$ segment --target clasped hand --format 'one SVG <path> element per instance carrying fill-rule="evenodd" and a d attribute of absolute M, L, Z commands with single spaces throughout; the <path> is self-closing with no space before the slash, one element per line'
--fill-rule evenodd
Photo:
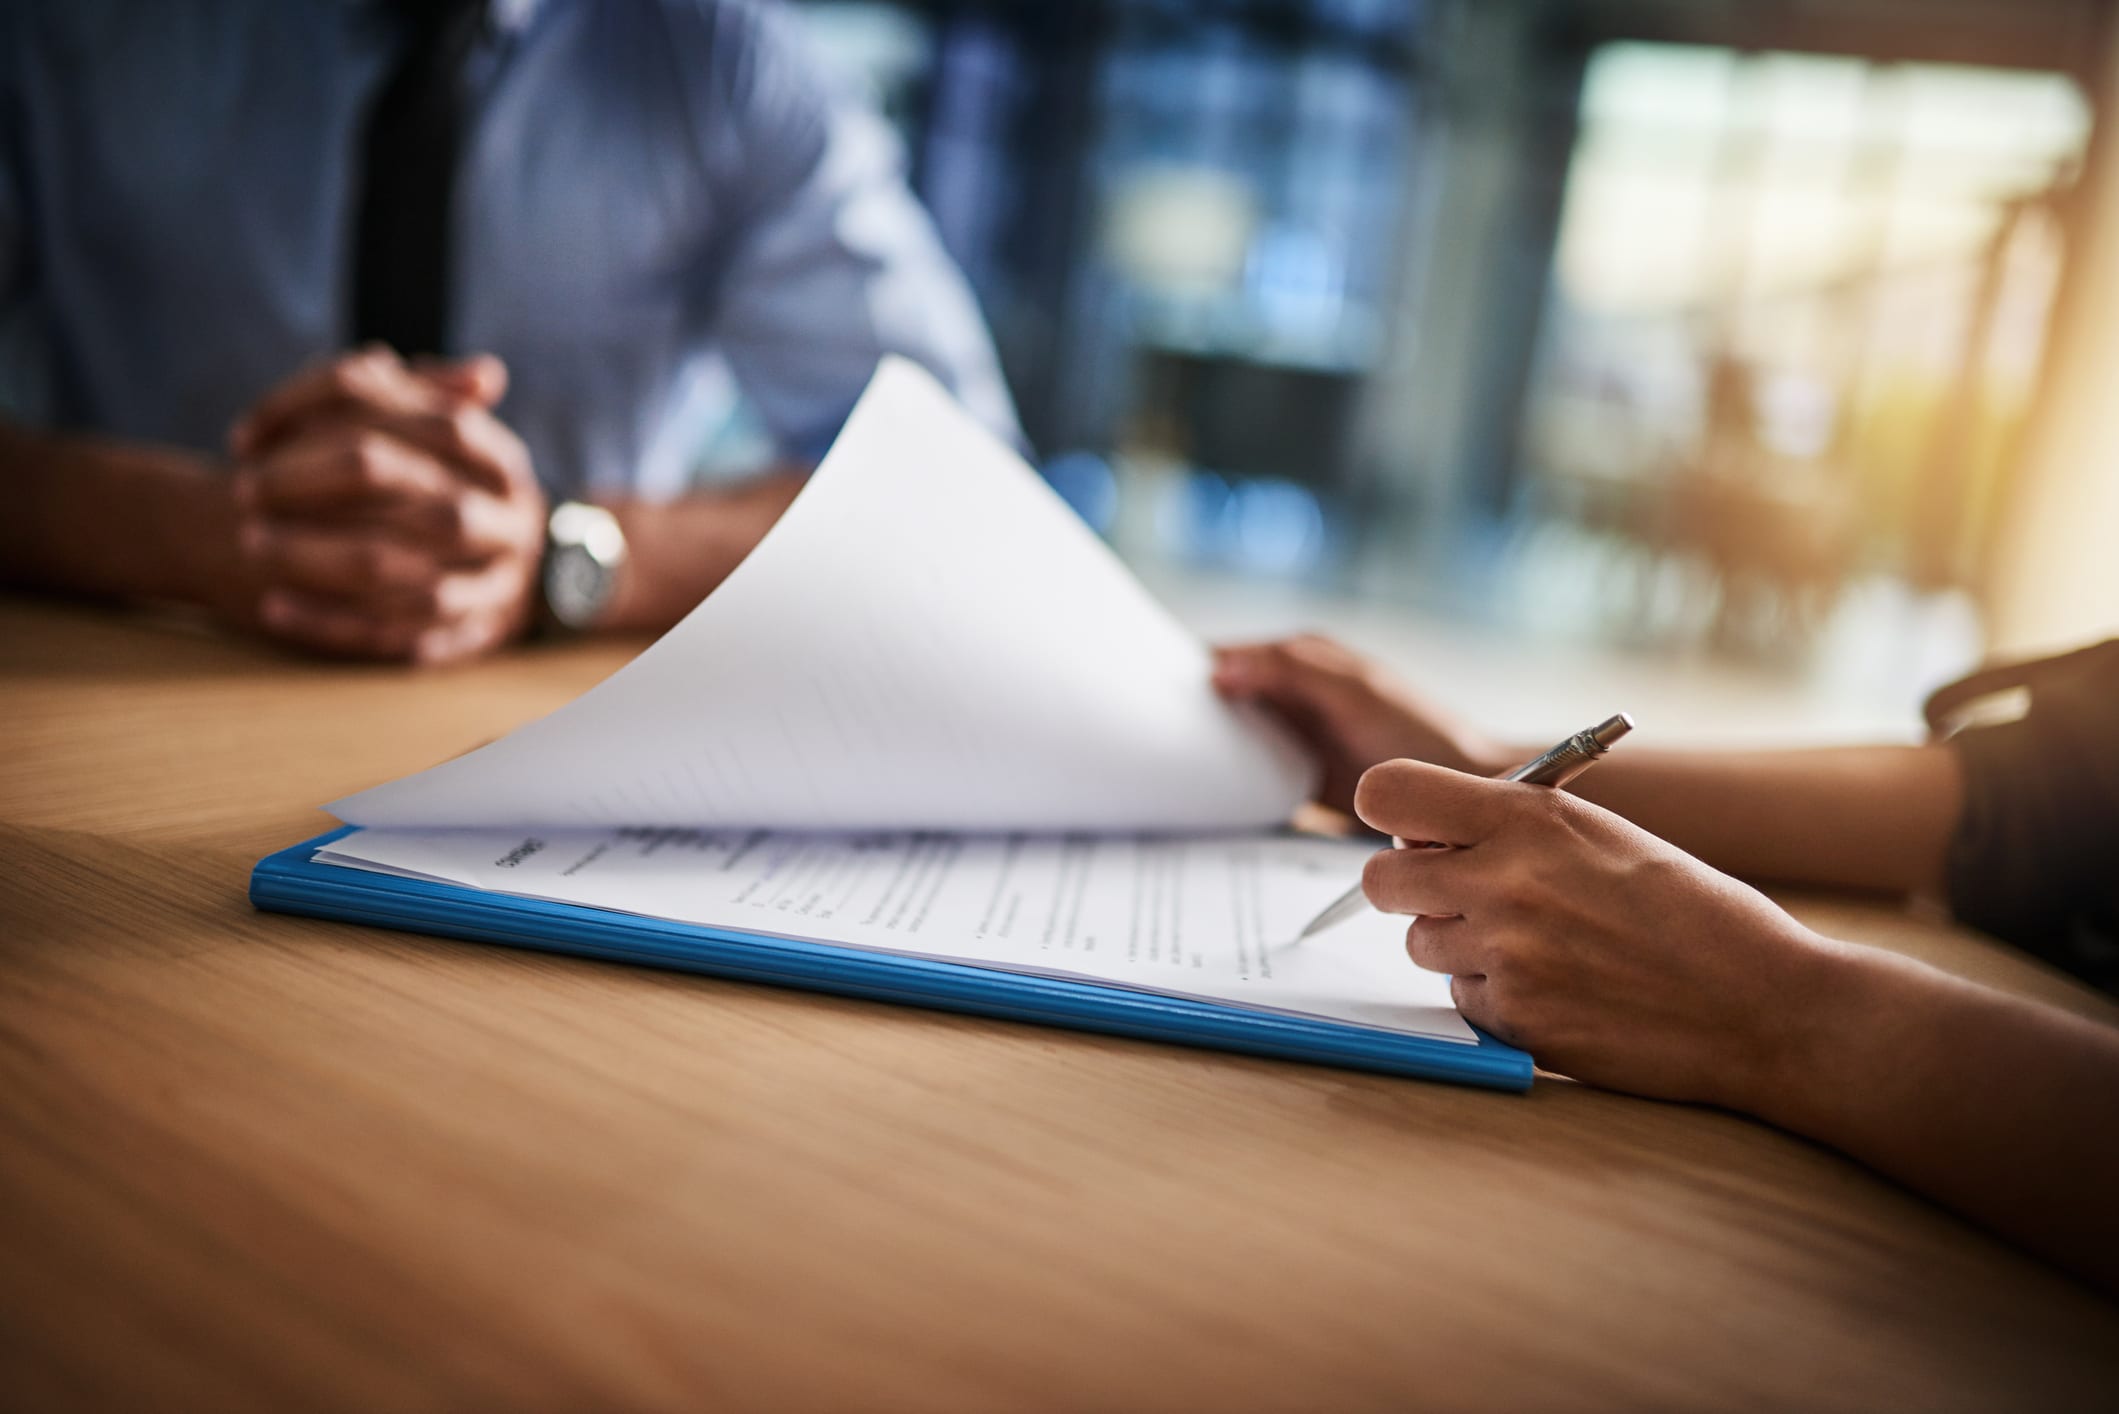
<path fill-rule="evenodd" d="M 263 632 L 313 650 L 343 656 L 436 663 L 479 655 L 522 633 L 530 621 L 547 507 L 525 446 L 492 412 L 506 390 L 506 368 L 490 356 L 412 367 L 377 346 L 305 370 L 269 394 L 230 431 L 240 552 L 253 590 L 252 615 Z"/>

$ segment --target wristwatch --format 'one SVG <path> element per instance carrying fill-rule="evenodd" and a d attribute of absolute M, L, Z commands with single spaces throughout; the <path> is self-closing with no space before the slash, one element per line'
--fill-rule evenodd
<path fill-rule="evenodd" d="M 595 625 L 612 600 L 628 556 L 627 540 L 616 517 L 604 508 L 570 500 L 552 507 L 547 521 L 546 542 L 539 579 L 543 626 L 549 631 L 582 632 Z"/>

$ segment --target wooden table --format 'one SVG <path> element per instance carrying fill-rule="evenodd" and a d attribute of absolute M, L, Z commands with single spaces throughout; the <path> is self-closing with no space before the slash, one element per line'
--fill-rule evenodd
<path fill-rule="evenodd" d="M 675 1410 L 757 1408 L 1501 1409 L 1761 1407 L 1971 1409 L 2110 1406 L 2119 1396 L 2119 1307 L 1830 1153 L 1743 1119 L 1542 1081 L 1523 1098 L 925 1012 L 252 912 L 243 893 L 250 863 L 327 825 L 312 804 L 434 761 L 561 703 L 622 661 L 624 646 L 549 648 L 441 673 L 305 664 L 166 622 L 0 599 L 0 1403 L 10 1408 Z M 1863 902 L 1798 899 L 1799 912 L 1829 928 L 2110 1017 L 2104 1001 L 1972 937 Z"/>

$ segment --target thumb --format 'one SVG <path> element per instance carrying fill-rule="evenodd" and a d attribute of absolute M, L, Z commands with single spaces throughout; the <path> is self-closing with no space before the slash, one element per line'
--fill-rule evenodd
<path fill-rule="evenodd" d="M 510 380 L 505 362 L 492 354 L 478 353 L 459 359 L 420 359 L 413 367 L 430 382 L 455 395 L 475 402 L 487 408 L 495 406 L 505 395 Z"/>

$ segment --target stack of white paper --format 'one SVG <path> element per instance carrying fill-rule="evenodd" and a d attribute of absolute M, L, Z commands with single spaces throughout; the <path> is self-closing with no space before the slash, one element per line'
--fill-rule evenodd
<path fill-rule="evenodd" d="M 347 822 L 373 826 L 760 826 L 799 829 L 1229 830 L 1282 825 L 1306 793 L 1307 768 L 1275 732 L 1230 710 L 1208 688 L 1209 656 L 1022 460 L 961 411 L 921 368 L 894 358 L 884 363 L 830 453 L 783 518 L 719 589 L 642 656 L 575 702 L 473 753 L 328 807 Z"/>
<path fill-rule="evenodd" d="M 741 566 L 684 621 L 620 672 L 562 709 L 456 760 L 333 803 L 334 814 L 363 828 L 317 856 L 331 862 L 693 922 L 1099 980 L 1471 1041 L 1442 980 L 1412 968 L 1398 945 L 1403 924 L 1375 916 L 1300 949 L 1283 945 L 1359 871 L 1364 846 L 1272 836 L 1306 795 L 1309 773 L 1299 753 L 1266 724 L 1231 709 L 1211 692 L 1207 649 L 1170 617 L 1020 459 L 971 420 L 914 364 L 887 360 L 803 494 Z"/>

